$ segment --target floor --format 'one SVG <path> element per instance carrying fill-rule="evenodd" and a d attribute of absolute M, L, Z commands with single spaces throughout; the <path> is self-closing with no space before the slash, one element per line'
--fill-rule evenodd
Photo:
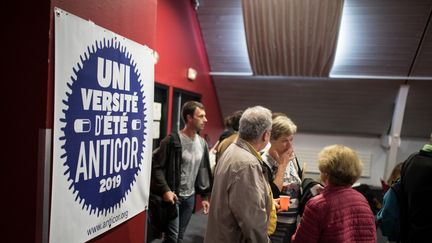
<path fill-rule="evenodd" d="M 205 231 L 207 223 L 207 216 L 200 211 L 192 215 L 192 217 L 188 227 L 185 234 L 183 243 L 202 243 L 204 240 Z M 377 243 L 386 243 L 388 242 L 385 237 L 382 236 L 380 231 L 378 229 L 377 234 Z M 163 241 L 159 240 L 155 240 L 151 243 L 160 243 Z"/>
<path fill-rule="evenodd" d="M 202 211 L 198 211 L 193 214 L 187 229 L 184 238 L 183 243 L 202 243 L 204 240 L 205 231 L 207 223 L 207 216 L 202 213 Z M 160 243 L 163 241 L 158 239 L 153 241 L 151 242 L 153 243 Z"/>
<path fill-rule="evenodd" d="M 203 215 L 202 210 L 193 214 L 190 222 L 185 234 L 183 243 L 200 243 L 204 242 L 204 239 L 207 222 L 207 215 Z"/>

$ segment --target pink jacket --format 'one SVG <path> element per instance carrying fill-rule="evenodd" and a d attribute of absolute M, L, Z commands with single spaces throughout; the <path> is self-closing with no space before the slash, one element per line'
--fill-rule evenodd
<path fill-rule="evenodd" d="M 355 242 L 372 243 L 376 243 L 376 229 L 374 216 L 367 201 L 363 195 L 350 187 L 342 187 L 326 186 L 323 192 L 310 200 L 306 205 L 302 218 L 296 232 L 292 238 L 292 243 L 326 242 L 337 243 Z"/>

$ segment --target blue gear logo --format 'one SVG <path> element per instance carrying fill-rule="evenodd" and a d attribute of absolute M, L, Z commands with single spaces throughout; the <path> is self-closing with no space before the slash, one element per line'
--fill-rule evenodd
<path fill-rule="evenodd" d="M 87 48 L 87 52 L 80 56 L 80 61 L 73 70 L 75 74 L 67 85 L 69 89 L 63 101 L 67 108 L 63 110 L 64 118 L 60 118 L 64 135 L 60 139 L 66 141 L 62 147 L 65 153 L 60 157 L 65 160 L 65 176 L 70 183 L 69 190 L 73 192 L 76 201 L 90 214 L 107 214 L 120 207 L 133 186 L 143 163 L 143 154 L 146 131 L 146 108 L 144 90 L 141 78 L 131 54 L 126 49 L 116 38 L 108 40 L 104 39 Z"/>

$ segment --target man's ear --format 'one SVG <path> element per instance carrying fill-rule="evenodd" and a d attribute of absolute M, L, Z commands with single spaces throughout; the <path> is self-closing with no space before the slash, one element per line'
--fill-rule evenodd
<path fill-rule="evenodd" d="M 265 131 L 263 134 L 261 139 L 263 140 L 261 141 L 266 141 L 266 136 L 270 136 L 268 131 Z"/>
<path fill-rule="evenodd" d="M 186 124 L 190 119 L 191 121 L 193 117 L 189 114 L 186 116 Z"/>

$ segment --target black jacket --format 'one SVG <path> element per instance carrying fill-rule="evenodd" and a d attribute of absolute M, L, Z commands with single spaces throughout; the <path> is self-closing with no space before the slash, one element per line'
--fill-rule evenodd
<path fill-rule="evenodd" d="M 412 154 L 403 164 L 401 172 L 401 185 L 405 200 L 401 200 L 402 218 L 402 225 L 401 229 L 402 237 L 402 242 L 421 242 L 430 241 L 430 235 L 432 231 L 432 212 L 429 199 L 432 194 L 432 153 L 420 149 L 420 152 Z"/>
<path fill-rule="evenodd" d="M 152 170 L 150 191 L 155 194 L 161 196 L 166 192 L 171 190 L 172 191 L 179 195 L 179 191 L 182 159 L 182 149 L 179 134 L 176 131 L 162 140 L 159 147 L 153 151 L 152 164 Z M 210 193 L 212 185 L 212 176 L 210 168 L 209 156 L 207 143 L 200 136 L 199 138 L 205 146 L 205 148 L 203 156 L 195 183 L 195 189 L 196 193 L 201 195 L 205 200 Z"/>

